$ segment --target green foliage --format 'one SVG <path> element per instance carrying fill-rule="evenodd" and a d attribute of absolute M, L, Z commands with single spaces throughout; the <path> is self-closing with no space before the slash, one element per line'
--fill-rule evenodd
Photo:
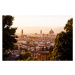
<path fill-rule="evenodd" d="M 53 46 L 52 45 L 49 49 L 50 54 L 53 50 Z"/>
<path fill-rule="evenodd" d="M 31 54 L 28 52 L 23 53 L 25 54 L 20 54 L 20 56 L 15 59 L 17 60 L 31 60 Z"/>
<path fill-rule="evenodd" d="M 33 61 L 33 57 L 27 57 L 29 58 L 25 61 Z"/>
<path fill-rule="evenodd" d="M 6 26 L 10 27 L 11 26 L 13 22 L 12 22 L 14 19 L 15 18 L 9 15 L 4 15 L 2 16 L 3 22 L 3 28 Z"/>
<path fill-rule="evenodd" d="M 7 57 L 12 54 L 10 53 L 4 53 L 3 56 L 4 60 L 7 60 Z"/>
<path fill-rule="evenodd" d="M 67 23 L 64 28 L 66 31 L 66 33 L 72 34 L 73 30 L 73 18 L 71 18 L 71 19 L 67 21 Z"/>
<path fill-rule="evenodd" d="M 55 42 L 53 50 L 51 56 L 50 54 L 50 59 L 53 60 L 72 60 L 73 59 L 72 56 L 73 52 L 72 54 L 73 50 L 72 52 L 72 39 L 74 38 L 72 38 L 73 24 L 73 19 L 72 18 L 69 20 L 68 21 L 64 28 L 66 31 L 67 32 L 62 32 L 58 34 L 57 35 L 55 39 Z"/>
<path fill-rule="evenodd" d="M 25 52 L 22 56 L 24 60 L 25 58 L 25 60 L 29 57 L 31 57 L 31 54 L 29 52 Z"/>
<path fill-rule="evenodd" d="M 38 61 L 37 57 L 34 57 L 33 61 Z"/>
<path fill-rule="evenodd" d="M 38 60 L 37 57 L 28 57 L 27 61 L 37 61 Z"/>
<path fill-rule="evenodd" d="M 13 28 L 11 27 L 13 23 L 14 17 L 13 17 L 9 15 L 5 16 L 7 15 L 3 15 L 2 18 L 3 32 L 3 55 L 4 55 L 5 51 L 11 49 L 13 49 L 14 43 L 16 43 L 17 42 L 15 38 L 16 37 L 15 33 L 17 28 Z M 4 57 L 5 56 L 3 56 L 3 57 Z M 3 58 L 3 60 L 4 60 L 4 59 Z"/>

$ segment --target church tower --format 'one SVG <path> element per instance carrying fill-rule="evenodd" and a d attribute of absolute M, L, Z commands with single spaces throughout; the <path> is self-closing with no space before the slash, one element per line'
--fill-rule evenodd
<path fill-rule="evenodd" d="M 40 30 L 40 37 L 42 37 L 42 30 Z"/>
<path fill-rule="evenodd" d="M 21 35 L 23 38 L 23 28 L 21 31 Z"/>

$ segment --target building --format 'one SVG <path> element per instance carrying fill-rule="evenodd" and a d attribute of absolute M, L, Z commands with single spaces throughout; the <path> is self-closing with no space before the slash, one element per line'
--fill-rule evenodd
<path fill-rule="evenodd" d="M 40 37 L 42 37 L 42 30 L 40 30 Z"/>
<path fill-rule="evenodd" d="M 37 55 L 38 61 L 44 61 L 48 60 L 50 52 L 49 54 L 49 51 L 39 51 L 39 53 Z"/>
<path fill-rule="evenodd" d="M 55 38 L 55 35 L 53 30 L 51 29 L 49 32 L 49 34 L 45 34 L 43 33 L 42 35 L 42 30 L 40 30 L 40 37 L 45 38 Z"/>
<path fill-rule="evenodd" d="M 55 35 L 53 30 L 51 29 L 49 32 L 49 37 L 54 38 L 55 38 Z"/>
<path fill-rule="evenodd" d="M 49 33 L 49 35 L 53 36 L 54 35 L 54 31 L 51 29 Z"/>
<path fill-rule="evenodd" d="M 21 32 L 21 36 L 23 39 L 23 28 Z"/>
<path fill-rule="evenodd" d="M 37 37 L 37 35 L 39 34 L 35 33 L 35 37 Z"/>

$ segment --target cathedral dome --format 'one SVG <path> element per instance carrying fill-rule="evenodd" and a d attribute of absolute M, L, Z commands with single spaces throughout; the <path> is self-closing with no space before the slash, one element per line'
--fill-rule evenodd
<path fill-rule="evenodd" d="M 54 34 L 54 31 L 51 29 L 49 33 L 50 34 Z"/>

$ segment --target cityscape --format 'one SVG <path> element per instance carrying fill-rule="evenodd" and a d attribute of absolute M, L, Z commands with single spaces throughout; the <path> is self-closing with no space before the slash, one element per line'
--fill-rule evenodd
<path fill-rule="evenodd" d="M 67 21 L 67 23 L 61 32 L 60 31 L 60 27 L 58 28 L 59 33 L 55 34 L 54 30 L 52 29 L 54 28 L 50 28 L 49 31 L 49 32 L 46 30 L 41 30 L 43 29 L 39 30 L 38 28 L 39 32 L 40 33 L 38 33 L 33 30 L 33 33 L 29 35 L 30 34 L 25 34 L 24 30 L 26 29 L 20 29 L 19 32 L 21 33 L 15 34 L 17 29 L 19 28 L 17 27 L 11 27 L 12 23 L 14 17 L 10 15 L 6 15 L 6 17 L 4 14 L 3 19 L 3 60 L 12 61 L 51 61 L 56 60 L 54 61 L 61 60 L 72 60 L 72 19 L 73 21 L 72 17 L 71 19 Z M 66 26 L 69 26 L 69 28 L 67 31 Z M 32 20 L 33 16 L 32 18 L 30 17 L 26 17 Z M 33 21 L 34 20 L 36 19 L 36 23 L 37 21 L 38 20 L 34 17 Z M 49 18 L 46 17 L 46 21 L 48 19 L 49 21 Z M 42 21 L 43 23 L 42 19 L 40 22 L 39 20 L 39 25 L 41 22 Z M 32 24 L 28 24 L 30 25 L 34 25 L 33 24 L 32 22 L 30 21 Z"/>
<path fill-rule="evenodd" d="M 21 32 L 21 37 L 20 35 L 17 39 L 16 37 L 17 41 L 17 43 L 15 43 L 15 46 L 17 46 L 18 50 L 14 50 L 10 52 L 12 52 L 11 58 L 8 59 L 13 60 L 11 59 L 15 60 L 16 57 L 20 55 L 21 52 L 21 54 L 25 53 L 25 51 L 26 49 L 26 52 L 30 52 L 31 53 L 31 57 L 38 57 L 38 60 L 47 60 L 50 53 L 50 51 L 48 51 L 48 49 L 51 49 L 49 48 L 54 46 L 54 38 L 55 40 L 54 30 L 53 32 L 52 28 L 48 34 L 45 34 L 41 31 L 43 30 L 40 30 L 40 34 L 38 34 L 36 33 L 31 36 L 25 35 L 23 33 L 23 29 Z M 43 48 L 43 52 L 42 50 Z M 47 50 L 46 50 L 46 49 L 47 49 Z"/>

